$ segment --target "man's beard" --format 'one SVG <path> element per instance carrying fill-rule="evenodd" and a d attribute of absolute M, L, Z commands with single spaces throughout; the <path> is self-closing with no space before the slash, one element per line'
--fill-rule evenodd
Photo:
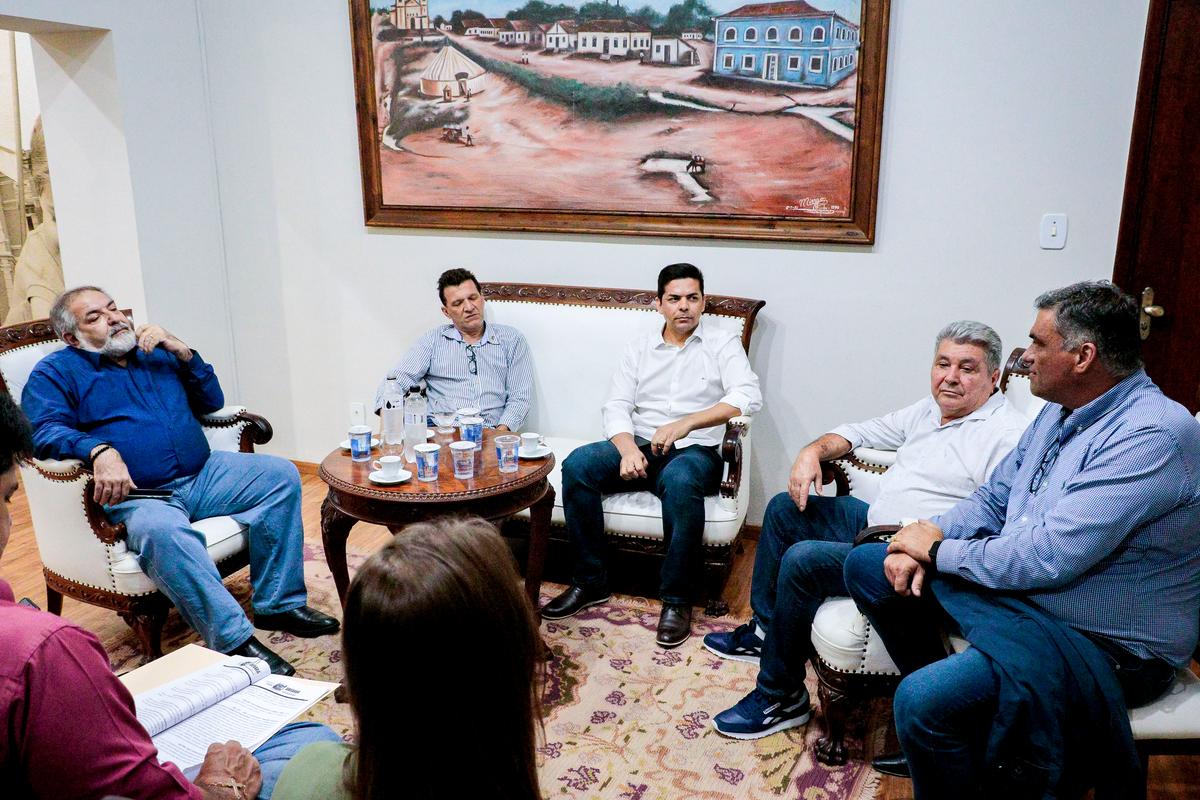
<path fill-rule="evenodd" d="M 135 348 L 137 344 L 136 335 L 127 326 L 116 332 L 109 331 L 105 341 L 101 346 L 95 346 L 81 338 L 78 341 L 81 349 L 91 352 L 95 352 L 113 359 L 122 358 Z"/>

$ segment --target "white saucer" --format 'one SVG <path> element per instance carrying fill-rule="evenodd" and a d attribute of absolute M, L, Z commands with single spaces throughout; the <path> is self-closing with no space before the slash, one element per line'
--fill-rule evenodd
<path fill-rule="evenodd" d="M 341 449 L 348 451 L 351 449 L 350 439 L 341 441 L 340 445 Z M 371 440 L 371 447 L 374 448 L 378 447 L 381 443 L 379 438 L 373 436 Z"/>
<path fill-rule="evenodd" d="M 381 471 L 373 471 L 368 476 L 369 480 L 376 484 L 389 485 L 398 484 L 406 481 L 412 478 L 413 473 L 407 470 L 402 469 L 396 477 L 392 478 L 384 478 Z"/>
<path fill-rule="evenodd" d="M 518 454 L 520 458 L 527 459 L 538 459 L 543 458 L 552 452 L 550 446 L 544 445 L 540 447 L 532 450 L 525 448 L 518 448 Z"/>

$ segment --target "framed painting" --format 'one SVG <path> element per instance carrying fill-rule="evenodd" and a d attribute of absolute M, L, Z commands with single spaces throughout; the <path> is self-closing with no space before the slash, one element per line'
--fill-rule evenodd
<path fill-rule="evenodd" d="M 577 5 L 539 0 L 350 0 L 359 136 L 366 224 L 376 226 L 727 238 L 871 244 L 874 237 L 890 0 L 803 0 L 746 4 L 731 0 L 647 0 L 640 9 L 594 0 Z"/>

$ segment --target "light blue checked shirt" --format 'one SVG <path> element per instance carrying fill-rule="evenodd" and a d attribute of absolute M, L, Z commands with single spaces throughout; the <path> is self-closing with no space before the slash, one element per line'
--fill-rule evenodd
<path fill-rule="evenodd" d="M 1049 403 L 984 486 L 933 521 L 947 537 L 937 552 L 937 569 L 994 589 L 1022 591 L 1031 601 L 1077 629 L 1107 637 L 1142 658 L 1157 657 L 1180 667 L 1188 662 L 1200 629 L 1200 425 L 1182 406 L 1166 397 L 1144 372 L 1139 370 L 1087 405 L 1072 411 Z"/>
<path fill-rule="evenodd" d="M 397 379 L 401 393 L 424 380 L 427 388 L 429 413 L 452 412 L 463 407 L 479 407 L 486 426 L 493 427 L 503 424 L 512 430 L 519 430 L 530 410 L 534 379 L 533 366 L 527 342 L 521 333 L 513 327 L 488 322 L 481 341 L 473 345 L 467 344 L 453 324 L 442 325 L 424 334 L 380 383 L 375 398 L 376 413 L 382 406 L 382 397 L 388 377 Z M 476 362 L 476 371 L 472 373 L 470 366 L 472 353 Z"/>

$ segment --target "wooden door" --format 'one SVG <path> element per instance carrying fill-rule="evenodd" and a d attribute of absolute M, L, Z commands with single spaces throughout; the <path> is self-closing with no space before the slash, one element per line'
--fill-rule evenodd
<path fill-rule="evenodd" d="M 1150 320 L 1150 332 L 1142 347 L 1148 373 L 1168 395 L 1187 406 L 1194 413 L 1200 410 L 1200 82 L 1197 78 L 1197 44 L 1200 40 L 1200 0 L 1153 0 L 1150 4 L 1113 278 L 1122 289 L 1139 297 L 1145 288 L 1154 289 L 1154 304 L 1161 307 L 1164 315 Z"/>

